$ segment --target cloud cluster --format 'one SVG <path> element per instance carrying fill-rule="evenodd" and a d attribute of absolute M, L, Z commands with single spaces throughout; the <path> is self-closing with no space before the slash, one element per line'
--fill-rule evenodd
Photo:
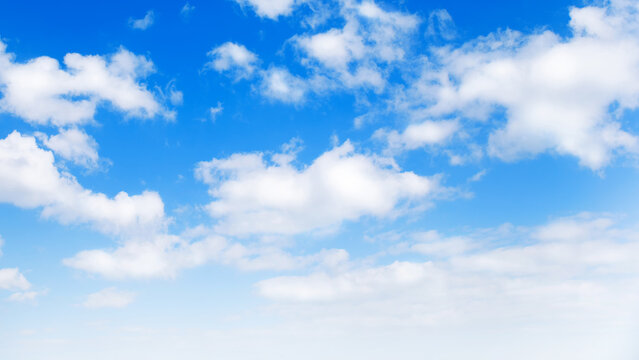
<path fill-rule="evenodd" d="M 269 18 L 276 21 L 280 16 L 286 16 L 291 14 L 295 7 L 307 0 L 234 0 L 243 7 L 247 5 L 254 9 L 255 13 L 261 17 Z"/>
<path fill-rule="evenodd" d="M 140 80 L 146 77 L 154 71 L 153 63 L 144 57 L 132 53 L 122 48 L 114 54 L 107 57 L 94 55 L 67 54 L 64 59 L 65 68 L 61 68 L 57 60 L 44 56 L 32 59 L 25 63 L 14 62 L 14 55 L 6 52 L 6 45 L 0 41 L 0 92 L 3 96 L 0 100 L 0 110 L 11 113 L 32 124 L 63 126 L 84 124 L 92 120 L 98 106 L 105 103 L 129 116 L 148 118 L 159 116 L 171 118 L 175 115 L 163 107 Z"/>
<path fill-rule="evenodd" d="M 210 186 L 210 194 L 216 199 L 206 207 L 213 218 L 219 219 L 216 230 L 222 233 L 235 235 L 258 234 L 295 234 L 320 229 L 338 226 L 344 221 L 354 221 L 364 216 L 387 217 L 396 213 L 401 205 L 423 202 L 441 190 L 437 177 L 424 177 L 408 171 L 403 172 L 396 168 L 388 165 L 387 159 L 357 153 L 351 143 L 347 141 L 317 157 L 307 168 L 299 169 L 291 164 L 295 159 L 294 152 L 274 154 L 268 162 L 262 153 L 236 154 L 224 159 L 216 159 L 199 163 L 196 169 L 196 177 Z"/>
<path fill-rule="evenodd" d="M 381 92 L 386 86 L 388 76 L 395 65 L 405 59 L 411 35 L 417 29 L 419 21 L 416 16 L 396 11 L 387 11 L 372 1 L 357 2 L 353 1 L 341 1 L 336 5 L 339 10 L 338 16 L 344 21 L 344 25 L 324 31 L 297 35 L 288 40 L 301 55 L 301 64 L 305 70 L 302 74 L 292 74 L 290 70 L 280 65 L 272 65 L 259 71 L 259 88 L 262 95 L 271 100 L 294 104 L 302 103 L 309 93 L 324 93 L 329 90 L 348 89 L 352 90 L 363 89 Z M 246 78 L 254 73 L 257 56 L 241 45 L 232 43 L 225 43 L 208 54 L 214 59 L 208 65 L 221 72 L 236 68 L 235 78 Z M 274 19 L 281 15 L 287 15 L 299 2 L 293 1 L 264 2 L 251 0 L 250 3 L 263 15 Z"/>
<path fill-rule="evenodd" d="M 637 4 L 631 2 L 613 1 L 602 7 L 591 6 L 570 9 L 570 27 L 573 34 L 565 38 L 548 30 L 528 35 L 509 30 L 493 33 L 468 42 L 459 47 L 447 46 L 433 49 L 421 75 L 401 97 L 397 103 L 412 109 L 422 117 L 438 117 L 452 114 L 483 121 L 504 111 L 504 124 L 491 132 L 488 144 L 489 155 L 505 160 L 513 160 L 545 152 L 576 156 L 582 165 L 597 170 L 608 164 L 615 153 L 639 153 L 639 141 L 636 136 L 622 129 L 618 118 L 626 110 L 636 108 L 639 103 L 639 35 L 636 19 Z"/>
<path fill-rule="evenodd" d="M 75 128 L 61 129 L 59 133 L 51 136 L 41 133 L 37 133 L 36 136 L 43 144 L 61 158 L 88 169 L 94 169 L 98 167 L 99 157 L 97 150 L 98 145 L 94 139 L 81 129 Z"/>
<path fill-rule="evenodd" d="M 0 141 L 0 202 L 9 203 L 22 208 L 42 208 L 42 217 L 55 219 L 63 223 L 86 223 L 107 234 L 138 234 L 165 226 L 164 205 L 158 193 L 147 191 L 139 195 L 131 196 L 124 192 L 119 193 L 112 199 L 101 193 L 95 193 L 82 187 L 70 174 L 62 173 L 56 168 L 53 153 L 39 148 L 34 137 L 26 136 L 15 131 Z"/>
<path fill-rule="evenodd" d="M 573 217 L 559 219 L 548 224 L 532 228 L 514 227 L 508 224 L 496 229 L 485 229 L 460 236 L 446 237 L 434 231 L 404 236 L 404 240 L 390 246 L 386 252 L 395 256 L 402 253 L 420 254 L 424 261 L 396 261 L 387 265 L 356 267 L 350 270 L 337 272 L 317 271 L 308 275 L 275 277 L 258 282 L 256 286 L 260 294 L 281 304 L 285 312 L 292 312 L 311 321 L 318 319 L 359 323 L 363 321 L 383 325 L 397 324 L 441 327 L 446 324 L 456 324 L 464 327 L 478 325 L 485 329 L 487 320 L 497 328 L 503 327 L 538 326 L 544 328 L 585 321 L 596 329 L 599 325 L 607 328 L 632 324 L 637 314 L 635 305 L 639 297 L 639 234 L 636 230 L 619 226 L 613 218 L 582 214 Z"/>

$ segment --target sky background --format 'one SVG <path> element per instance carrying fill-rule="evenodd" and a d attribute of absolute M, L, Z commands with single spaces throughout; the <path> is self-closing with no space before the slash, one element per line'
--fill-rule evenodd
<path fill-rule="evenodd" d="M 0 4 L 0 358 L 5 359 L 383 359 L 637 359 L 639 328 L 639 121 L 639 3 L 631 0 L 596 2 L 554 1 L 432 1 L 282 0 L 51 2 L 24 0 Z"/>

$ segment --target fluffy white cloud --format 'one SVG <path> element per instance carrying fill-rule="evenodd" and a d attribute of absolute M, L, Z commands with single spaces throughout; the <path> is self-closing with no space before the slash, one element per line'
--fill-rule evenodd
<path fill-rule="evenodd" d="M 27 290 L 32 286 L 29 282 L 20 271 L 16 268 L 6 268 L 4 269 L 0 269 L 0 289 L 9 290 L 13 291 L 16 290 Z"/>
<path fill-rule="evenodd" d="M 155 16 L 153 11 L 149 9 L 143 18 L 139 19 L 132 19 L 132 17 L 129 21 L 129 25 L 134 29 L 143 30 L 145 30 L 151 26 L 154 22 Z"/>
<path fill-rule="evenodd" d="M 83 305 L 84 307 L 91 308 L 124 308 L 135 300 L 135 294 L 130 292 L 119 290 L 113 287 L 110 287 L 88 295 Z"/>
<path fill-rule="evenodd" d="M 258 57 L 242 45 L 230 42 L 227 42 L 211 50 L 207 55 L 212 59 L 206 66 L 214 69 L 219 72 L 232 71 L 238 79 L 250 77 L 256 69 L 256 66 L 258 62 Z"/>
<path fill-rule="evenodd" d="M 15 131 L 0 141 L 0 201 L 24 208 L 42 208 L 42 215 L 47 218 L 54 218 L 63 223 L 87 223 L 101 231 L 112 234 L 137 233 L 159 228 L 165 225 L 163 202 L 157 193 L 147 191 L 139 195 L 130 196 L 124 192 L 120 192 L 113 198 L 83 188 L 71 175 L 59 172 L 55 166 L 53 154 L 38 147 L 34 138 Z"/>
<path fill-rule="evenodd" d="M 268 98 L 280 101 L 286 103 L 299 103 L 303 101 L 308 88 L 307 82 L 302 79 L 291 74 L 285 69 L 272 67 L 262 73 L 261 93 Z"/>
<path fill-rule="evenodd" d="M 13 54 L 7 53 L 5 44 L 0 41 L 0 91 L 3 96 L 0 100 L 0 110 L 14 114 L 31 123 L 40 124 L 51 124 L 59 126 L 84 123 L 92 120 L 98 105 L 107 102 L 127 115 L 148 118 L 160 115 L 169 118 L 175 115 L 157 102 L 153 94 L 139 80 L 149 75 L 153 70 L 153 63 L 144 57 L 136 55 L 122 48 L 113 55 L 106 57 L 93 55 L 85 56 L 75 53 L 69 53 L 64 58 L 65 69 L 61 68 L 57 60 L 44 56 L 32 59 L 25 63 L 15 63 Z"/>
<path fill-rule="evenodd" d="M 439 186 L 437 178 L 420 176 L 412 172 L 403 172 L 396 168 L 388 165 L 388 160 L 357 153 L 349 141 L 317 157 L 309 167 L 298 169 L 292 165 L 295 155 L 291 152 L 273 155 L 269 164 L 261 153 L 235 154 L 225 159 L 216 159 L 199 163 L 196 169 L 196 177 L 211 186 L 210 193 L 216 199 L 207 206 L 211 216 L 219 220 L 216 230 L 228 234 L 245 234 L 268 233 L 291 234 L 336 226 L 346 220 L 356 220 L 363 216 L 387 217 L 397 213 L 400 206 L 423 201 L 437 193 Z"/>
<path fill-rule="evenodd" d="M 612 1 L 601 7 L 572 8 L 570 12 L 572 35 L 564 38 L 550 31 L 526 35 L 512 31 L 494 33 L 469 42 L 457 48 L 445 47 L 434 50 L 422 76 L 408 93 L 413 102 L 422 105 L 422 115 L 439 116 L 446 114 L 461 114 L 466 117 L 484 119 L 500 109 L 505 109 L 506 124 L 491 133 L 488 146 L 490 154 L 507 161 L 544 152 L 577 156 L 583 165 L 597 170 L 608 163 L 615 152 L 639 153 L 639 141 L 636 136 L 624 131 L 616 118 L 627 109 L 635 109 L 639 103 L 639 28 L 635 18 L 638 5 L 634 2 Z"/>
<path fill-rule="evenodd" d="M 290 15 L 294 8 L 306 0 L 236 0 L 241 6 L 249 5 L 254 9 L 257 15 L 275 20 L 280 16 L 285 16 Z"/>
<path fill-rule="evenodd" d="M 404 131 L 400 133 L 395 130 L 391 130 L 381 129 L 375 132 L 374 137 L 387 141 L 389 150 L 410 150 L 425 146 L 442 145 L 453 137 L 452 136 L 460 130 L 460 126 L 458 120 L 446 120 L 436 121 L 428 120 L 421 123 L 409 125 Z"/>
<path fill-rule="evenodd" d="M 340 14 L 346 22 L 342 28 L 334 28 L 322 33 L 295 36 L 293 40 L 297 46 L 306 56 L 303 63 L 316 71 L 348 88 L 366 87 L 380 90 L 385 86 L 388 66 L 395 62 L 403 60 L 406 52 L 408 36 L 416 29 L 419 22 L 417 16 L 396 12 L 383 10 L 375 3 L 371 1 L 359 2 L 345 1 L 340 4 L 341 9 Z"/>
<path fill-rule="evenodd" d="M 60 129 L 59 134 L 47 137 L 44 133 L 37 133 L 36 137 L 41 140 L 44 145 L 51 150 L 58 156 L 64 159 L 89 169 L 97 168 L 99 158 L 97 150 L 98 145 L 94 139 L 88 135 L 83 130 L 76 128 Z"/>

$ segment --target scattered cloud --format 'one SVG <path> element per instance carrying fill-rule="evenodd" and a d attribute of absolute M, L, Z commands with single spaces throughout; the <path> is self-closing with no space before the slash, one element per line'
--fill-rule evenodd
<path fill-rule="evenodd" d="M 429 15 L 428 20 L 428 24 L 426 34 L 429 37 L 440 37 L 445 40 L 449 41 L 454 39 L 457 35 L 455 25 L 453 20 L 451 16 L 446 9 L 438 9 L 433 11 Z"/>
<path fill-rule="evenodd" d="M 135 293 L 119 290 L 113 286 L 88 295 L 85 301 L 82 305 L 87 308 L 124 308 L 135 300 Z"/>
<path fill-rule="evenodd" d="M 308 90 L 306 82 L 302 79 L 291 74 L 285 69 L 272 67 L 264 72 L 261 87 L 261 93 L 267 98 L 280 101 L 286 103 L 299 103 L 303 101 Z"/>
<path fill-rule="evenodd" d="M 295 7 L 307 0 L 234 0 L 242 6 L 250 6 L 258 16 L 269 18 L 276 21 L 280 16 L 287 16 L 291 14 Z"/>
<path fill-rule="evenodd" d="M 613 218 L 588 214 L 581 214 L 573 217 L 558 219 L 547 224 L 530 228 L 507 225 L 494 229 L 483 229 L 459 236 L 447 237 L 433 231 L 403 236 L 404 240 L 390 244 L 389 253 L 408 252 L 424 257 L 423 261 L 395 261 L 386 265 L 361 264 L 349 270 L 336 272 L 316 271 L 307 275 L 275 277 L 258 282 L 255 287 L 261 295 L 272 300 L 282 312 L 312 322 L 319 320 L 335 323 L 353 323 L 384 326 L 425 326 L 439 329 L 443 326 L 490 329 L 514 329 L 523 326 L 533 326 L 544 332 L 562 324 L 579 329 L 587 323 L 591 329 L 624 327 L 633 324 L 637 310 L 635 305 L 639 297 L 639 233 L 636 229 L 621 227 Z"/>
<path fill-rule="evenodd" d="M 210 51 L 208 55 L 211 59 L 211 61 L 205 65 L 219 72 L 224 72 L 231 71 L 237 79 L 248 78 L 252 76 L 256 69 L 256 66 L 259 60 L 257 56 L 242 45 L 230 42 L 226 42 Z"/>
<path fill-rule="evenodd" d="M 145 15 L 144 17 L 140 19 L 136 19 L 130 18 L 129 20 L 129 24 L 131 28 L 140 30 L 144 30 L 148 29 L 151 25 L 153 25 L 155 19 L 155 15 L 153 11 L 149 10 Z"/>
<path fill-rule="evenodd" d="M 8 290 L 13 291 L 20 290 L 24 291 L 30 289 L 31 285 L 24 276 L 19 270 L 18 268 L 5 268 L 0 270 L 0 289 Z"/>
<path fill-rule="evenodd" d="M 582 165 L 597 170 L 607 165 L 615 153 L 639 153 L 639 139 L 623 129 L 617 118 L 627 109 L 636 109 L 639 99 L 639 28 L 634 20 L 636 9 L 629 2 L 613 1 L 602 7 L 590 6 L 570 9 L 572 35 L 563 37 L 548 30 L 527 35 L 509 30 L 489 34 L 456 47 L 447 46 L 434 49 L 427 65 L 418 80 L 413 82 L 410 90 L 402 95 L 410 99 L 404 106 L 416 106 L 421 116 L 461 115 L 466 118 L 484 120 L 504 110 L 505 124 L 490 134 L 487 153 L 508 162 L 546 152 L 576 156 Z"/>
<path fill-rule="evenodd" d="M 228 234 L 257 234 L 261 233 L 294 234 L 327 227 L 338 226 L 342 221 L 356 220 L 363 216 L 387 217 L 397 213 L 401 204 L 422 203 L 442 190 L 437 177 L 420 176 L 412 172 L 403 172 L 387 159 L 357 153 L 351 142 L 347 141 L 326 152 L 313 161 L 309 166 L 299 169 L 291 164 L 295 159 L 295 149 L 273 155 L 268 162 L 261 153 L 235 154 L 227 158 L 201 162 L 197 166 L 195 173 L 197 178 L 210 186 L 209 192 L 216 199 L 206 207 L 212 217 L 219 220 L 216 230 Z"/>
<path fill-rule="evenodd" d="M 195 9 L 195 6 L 194 6 L 187 2 L 182 8 L 181 7 L 180 14 L 185 18 L 190 16 Z"/>
<path fill-rule="evenodd" d="M 0 41 L 0 91 L 3 96 L 0 100 L 0 110 L 11 113 L 32 124 L 64 126 L 76 125 L 92 121 L 98 105 L 107 102 L 115 109 L 123 112 L 128 116 L 147 118 L 162 116 L 170 119 L 175 115 L 163 107 L 154 96 L 139 80 L 146 77 L 154 71 L 153 63 L 143 56 L 136 55 L 122 48 L 114 54 L 107 57 L 92 55 L 85 56 L 75 53 L 69 53 L 64 58 L 65 69 L 61 69 L 57 60 L 44 56 L 33 59 L 25 63 L 14 62 L 15 55 L 6 52 L 6 45 Z"/>
<path fill-rule="evenodd" d="M 487 174 L 487 170 L 484 169 L 476 173 L 471 177 L 467 180 L 470 182 L 475 182 L 479 181 Z"/>
<path fill-rule="evenodd" d="M 213 107 L 212 106 L 209 110 L 211 120 L 215 121 L 218 116 L 222 113 L 223 109 L 223 107 L 221 103 L 219 102 L 218 101 L 217 106 Z"/>
<path fill-rule="evenodd" d="M 42 208 L 42 217 L 53 218 L 65 224 L 72 223 L 88 223 L 100 231 L 110 234 L 133 234 L 163 227 L 165 225 L 164 206 L 160 196 L 154 192 L 147 191 L 139 195 L 130 196 L 124 192 L 120 192 L 112 199 L 101 193 L 95 193 L 82 187 L 69 173 L 62 173 L 55 167 L 53 154 L 38 147 L 34 137 L 26 136 L 15 131 L 0 141 L 0 202 L 10 203 L 21 208 Z"/>
<path fill-rule="evenodd" d="M 46 294 L 48 292 L 46 291 L 23 291 L 21 292 L 16 292 L 10 295 L 7 299 L 8 301 L 15 302 L 33 302 L 38 297 Z"/>
<path fill-rule="evenodd" d="M 180 236 L 156 234 L 155 236 L 142 239 L 131 239 L 114 249 L 102 249 L 81 251 L 73 257 L 64 260 L 64 265 L 113 280 L 153 278 L 174 278 L 180 270 L 187 269 L 213 262 L 230 266 L 249 271 L 265 270 L 280 271 L 311 267 L 334 268 L 348 260 L 348 253 L 340 249 L 327 249 L 311 255 L 293 255 L 276 246 L 261 244 L 245 244 L 231 241 L 208 230 L 201 235 L 193 237 L 185 234 Z"/>
<path fill-rule="evenodd" d="M 442 120 L 438 121 L 428 120 L 421 123 L 409 125 L 404 131 L 400 133 L 395 130 L 380 129 L 376 131 L 373 137 L 387 141 L 388 150 L 392 152 L 397 151 L 411 150 L 427 146 L 443 145 L 453 137 L 461 129 L 458 120 Z"/>
<path fill-rule="evenodd" d="M 98 167 L 99 156 L 97 150 L 98 145 L 94 139 L 82 130 L 77 128 L 70 128 L 68 129 L 61 129 L 57 135 L 49 136 L 42 133 L 36 133 L 36 137 L 48 148 L 54 152 L 58 156 L 64 159 L 72 162 L 87 169 L 94 169 Z"/>

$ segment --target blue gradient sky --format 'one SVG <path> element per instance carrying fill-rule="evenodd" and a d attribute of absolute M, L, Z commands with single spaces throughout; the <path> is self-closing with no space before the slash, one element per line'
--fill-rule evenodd
<path fill-rule="evenodd" d="M 235 0 L 191 2 L 116 1 L 98 4 L 84 1 L 25 1 L 0 4 L 0 359 L 356 359 L 508 359 L 637 359 L 639 285 L 639 193 L 637 182 L 639 76 L 639 3 L 631 0 L 596 2 L 552 1 L 428 1 Z M 82 64 L 99 61 L 93 68 L 74 68 L 62 59 L 74 52 Z M 87 116 L 76 118 L 83 100 L 96 108 Z"/>

